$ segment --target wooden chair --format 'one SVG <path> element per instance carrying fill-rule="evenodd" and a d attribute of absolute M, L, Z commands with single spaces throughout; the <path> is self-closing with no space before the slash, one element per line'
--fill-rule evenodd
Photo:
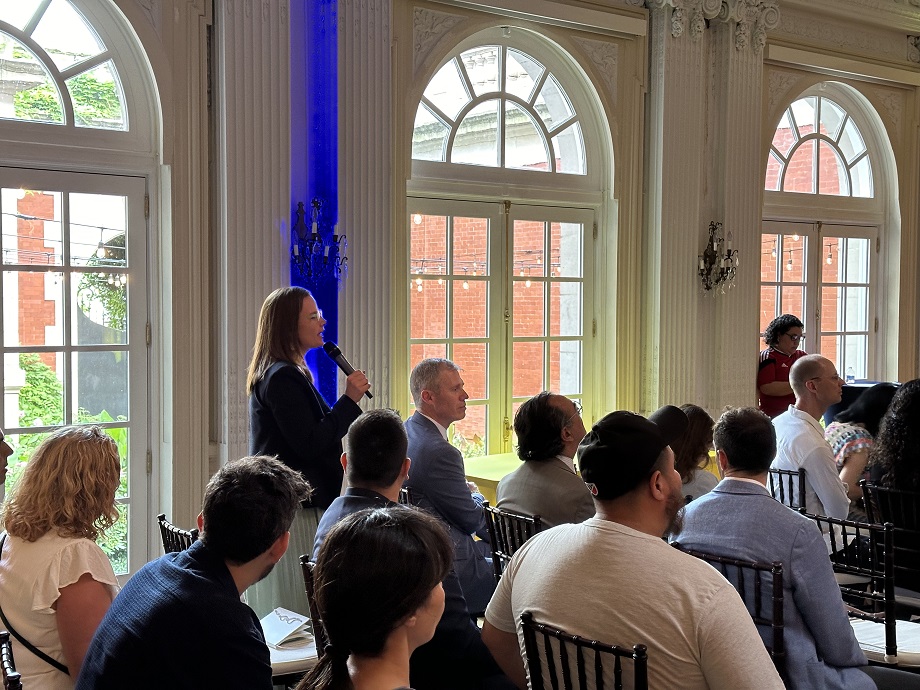
<path fill-rule="evenodd" d="M 21 675 L 16 671 L 9 631 L 0 631 L 0 669 L 2 669 L 3 684 L 4 690 L 22 690 L 23 686 L 21 680 Z"/>
<path fill-rule="evenodd" d="M 920 492 L 905 491 L 880 486 L 861 480 L 865 507 L 868 521 L 876 524 L 889 523 L 893 524 L 893 549 L 895 594 L 899 609 L 903 609 L 906 615 L 920 611 Z"/>
<path fill-rule="evenodd" d="M 805 508 L 805 469 L 791 470 L 770 468 L 768 472 L 768 486 L 770 493 L 782 503 L 796 510 Z"/>
<path fill-rule="evenodd" d="M 180 552 L 190 547 L 198 538 L 199 533 L 197 529 L 188 530 L 184 530 L 174 525 L 167 520 L 165 514 L 161 513 L 157 517 L 159 525 L 164 551 L 166 553 Z"/>
<path fill-rule="evenodd" d="M 547 676 L 552 690 L 602 690 L 606 687 L 622 688 L 622 659 L 631 659 L 633 663 L 633 687 L 637 690 L 648 690 L 647 647 L 639 643 L 630 649 L 580 637 L 535 621 L 530 611 L 521 615 L 528 673 L 531 690 L 545 690 Z M 613 660 L 613 686 L 606 685 L 606 679 L 610 677 L 609 669 L 605 676 L 604 657 Z"/>
<path fill-rule="evenodd" d="M 755 624 L 769 628 L 772 634 L 772 644 L 765 645 L 781 678 L 786 679 L 786 654 L 784 638 L 784 613 L 783 566 L 781 562 L 764 563 L 716 555 L 709 553 L 685 548 L 676 541 L 673 546 L 688 554 L 707 562 L 720 571 L 739 593 Z M 765 593 L 767 586 L 770 592 L 768 607 Z"/>
<path fill-rule="evenodd" d="M 402 505 L 412 505 L 412 501 L 411 492 L 408 487 L 402 487 L 399 492 L 398 503 Z"/>
<path fill-rule="evenodd" d="M 896 619 L 895 614 L 893 527 L 890 522 L 882 525 L 811 515 L 802 510 L 803 514 L 814 520 L 830 538 L 834 572 L 863 578 L 869 585 L 862 588 L 840 583 L 841 594 L 847 604 L 851 623 L 857 640 L 870 662 L 901 667 L 914 668 L 920 667 L 920 624 Z"/>
<path fill-rule="evenodd" d="M 527 515 L 492 507 L 486 502 L 482 505 L 485 511 L 487 526 L 491 542 L 493 568 L 496 580 L 499 581 L 504 569 L 516 551 L 530 538 L 543 529 L 540 515 Z"/>
<path fill-rule="evenodd" d="M 301 555 L 300 561 L 308 603 L 314 638 L 316 644 L 317 656 L 321 658 L 328 643 L 328 641 L 316 603 L 313 570 L 316 564 L 309 560 L 309 556 Z"/>

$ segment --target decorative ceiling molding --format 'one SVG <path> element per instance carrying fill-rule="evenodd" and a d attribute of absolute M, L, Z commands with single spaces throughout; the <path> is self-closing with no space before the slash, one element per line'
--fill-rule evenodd
<path fill-rule="evenodd" d="M 618 46 L 612 43 L 579 37 L 573 37 L 573 41 L 577 44 L 596 67 L 610 98 L 612 108 L 617 106 L 617 72 Z"/>
<path fill-rule="evenodd" d="M 907 38 L 907 60 L 914 63 L 920 63 L 920 36 L 909 36 Z"/>
<path fill-rule="evenodd" d="M 416 75 L 440 38 L 464 20 L 463 16 L 416 7 L 414 11 L 413 32 L 413 73 Z"/>
<path fill-rule="evenodd" d="M 779 33 L 800 39 L 808 43 L 819 43 L 844 52 L 880 56 L 899 61 L 904 60 L 904 44 L 899 41 L 894 41 L 890 32 L 877 27 L 863 25 L 857 28 L 850 22 L 833 18 L 821 18 L 799 12 L 788 12 L 784 11 L 780 19 Z"/>
<path fill-rule="evenodd" d="M 689 28 L 690 37 L 695 40 L 700 38 L 705 29 L 705 20 L 717 17 L 723 4 L 723 0 L 644 0 L 629 0 L 631 4 L 644 5 L 651 11 L 671 9 L 671 35 L 674 39 L 679 37 Z"/>
<path fill-rule="evenodd" d="M 784 12 L 791 9 L 800 9 L 831 16 L 848 21 L 857 21 L 866 25 L 884 27 L 914 33 L 920 33 L 920 14 L 917 10 L 920 6 L 920 0 L 782 0 Z"/>

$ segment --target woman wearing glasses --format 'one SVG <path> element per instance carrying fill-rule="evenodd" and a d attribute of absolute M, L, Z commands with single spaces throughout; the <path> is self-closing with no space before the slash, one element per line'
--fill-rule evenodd
<path fill-rule="evenodd" d="M 760 410 L 772 418 L 777 416 L 786 410 L 788 406 L 795 403 L 795 396 L 789 383 L 789 372 L 794 362 L 808 353 L 798 348 L 804 339 L 803 324 L 799 318 L 790 314 L 783 314 L 772 321 L 764 331 L 763 338 L 768 348 L 760 352 L 759 369 L 757 379 Z"/>

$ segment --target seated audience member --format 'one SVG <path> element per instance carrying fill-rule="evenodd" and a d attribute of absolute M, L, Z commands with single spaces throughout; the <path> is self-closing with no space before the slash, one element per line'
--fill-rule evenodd
<path fill-rule="evenodd" d="M 833 452 L 841 481 L 846 485 L 851 504 L 850 518 L 865 520 L 865 512 L 860 506 L 862 502 L 862 490 L 859 484 L 860 479 L 868 478 L 868 458 L 878 432 L 881 420 L 888 408 L 898 387 L 891 383 L 879 383 L 862 392 L 856 400 L 847 408 L 839 412 L 825 430 L 825 438 Z"/>
<path fill-rule="evenodd" d="M 444 608 L 445 595 L 441 583 L 451 568 L 453 547 L 443 527 L 437 520 L 423 512 L 400 506 L 386 508 L 366 509 L 345 517 L 329 531 L 320 550 L 314 572 L 316 603 L 328 637 L 328 645 L 318 664 L 297 686 L 297 690 L 409 690 L 410 654 L 431 639 Z"/>
<path fill-rule="evenodd" d="M 410 390 L 417 410 L 405 423 L 409 441 L 408 454 L 412 459 L 412 472 L 405 485 L 410 489 L 413 503 L 433 513 L 442 520 L 455 547 L 455 567 L 469 610 L 474 613 L 483 612 L 496 585 L 491 562 L 491 550 L 482 506 L 484 498 L 473 484 L 466 479 L 462 453 L 447 441 L 447 429 L 452 423 L 465 418 L 467 396 L 458 366 L 449 360 L 430 357 L 418 363 L 410 374 Z M 474 534 L 480 536 L 480 541 L 474 540 Z"/>
<path fill-rule="evenodd" d="M 779 561 L 783 566 L 784 614 L 787 687 L 791 689 L 859 689 L 920 687 L 920 677 L 905 678 L 906 673 L 868 666 L 851 628 L 821 532 L 814 521 L 785 507 L 771 497 L 766 487 L 768 470 L 776 447 L 775 433 L 768 416 L 753 408 L 726 410 L 716 425 L 714 435 L 718 459 L 724 478 L 713 491 L 685 507 L 683 529 L 678 540 L 683 547 L 722 556 L 768 563 Z M 763 625 L 759 631 L 768 645 L 772 640 L 772 629 Z"/>
<path fill-rule="evenodd" d="M 309 497 L 309 488 L 301 475 L 273 457 L 255 456 L 232 462 L 222 467 L 208 483 L 198 524 L 202 536 L 188 550 L 165 555 L 146 565 L 131 578 L 115 600 L 93 637 L 77 687 L 86 690 L 140 690 L 167 687 L 183 689 L 220 688 L 270 689 L 273 685 L 270 658 L 258 617 L 240 598 L 250 585 L 268 575 L 287 549 L 290 527 L 302 501 Z"/>
<path fill-rule="evenodd" d="M 825 439 L 820 420 L 829 406 L 840 401 L 843 383 L 831 361 L 819 355 L 807 355 L 796 361 L 790 370 L 790 381 L 796 397 L 795 405 L 773 419 L 777 440 L 777 452 L 771 466 L 778 469 L 793 470 L 805 469 L 805 506 L 808 513 L 843 519 L 847 517 L 850 504 L 846 488 L 840 479 L 833 453 Z"/>
<path fill-rule="evenodd" d="M 108 558 L 95 540 L 119 518 L 114 496 L 120 479 L 120 461 L 116 443 L 98 427 L 65 427 L 48 436 L 36 449 L 2 509 L 5 532 L 0 550 L 0 604 L 4 628 L 10 632 L 17 670 L 22 676 L 23 687 L 60 690 L 73 688 L 92 637 L 118 590 L 117 580 Z M 36 647 L 39 653 L 31 651 L 22 640 Z"/>
<path fill-rule="evenodd" d="M 713 442 L 712 432 L 714 421 L 706 411 L 700 407 L 692 404 L 686 404 L 679 407 L 687 416 L 689 423 L 686 433 L 675 439 L 671 445 L 675 455 L 675 464 L 683 483 L 683 494 L 687 500 L 691 501 L 706 493 L 716 486 L 718 479 L 710 472 L 705 469 L 709 462 L 709 453 Z"/>
<path fill-rule="evenodd" d="M 887 487 L 908 491 L 920 492 L 920 379 L 914 379 L 901 385 L 893 398 L 890 406 L 882 420 L 875 446 L 871 451 L 869 461 L 871 468 L 870 473 L 874 482 Z"/>
<path fill-rule="evenodd" d="M 344 494 L 334 500 L 319 523 L 312 558 L 315 562 L 327 534 L 342 518 L 364 509 L 396 506 L 400 489 L 409 471 L 411 461 L 406 457 L 407 436 L 399 415 L 392 410 L 376 409 L 363 414 L 349 429 L 349 448 L 342 458 L 348 485 Z M 479 629 L 471 619 L 456 573 L 451 570 L 444 578 L 445 609 L 431 641 L 424 644 L 412 655 L 410 666 L 412 687 L 416 690 L 474 690 L 481 687 L 511 687 L 482 641 Z"/>
<path fill-rule="evenodd" d="M 669 443 L 687 430 L 687 416 L 678 408 L 666 405 L 648 419 L 624 410 L 609 414 L 594 425 L 579 447 L 581 473 L 595 499 L 596 516 L 580 524 L 556 526 L 529 539 L 510 562 L 487 609 L 483 637 L 499 664 L 521 689 L 527 687 L 522 657 L 521 614 L 529 610 L 537 620 L 581 636 L 623 646 L 648 645 L 648 687 L 699 690 L 707 688 L 784 688 L 745 606 L 732 586 L 709 565 L 668 545 L 661 536 L 679 529 L 675 521 L 684 503 L 682 484 Z"/>
<path fill-rule="evenodd" d="M 760 352 L 757 380 L 760 409 L 772 418 L 784 412 L 795 400 L 794 391 L 790 384 L 790 370 L 793 364 L 807 353 L 797 348 L 803 339 L 803 324 L 799 318 L 790 314 L 784 314 L 772 320 L 764 330 L 763 339 L 768 348 Z"/>
<path fill-rule="evenodd" d="M 579 444 L 586 434 L 579 405 L 566 397 L 544 391 L 523 403 L 515 414 L 514 427 L 518 442 L 517 453 L 523 464 L 500 481 L 496 489 L 497 507 L 526 514 L 540 516 L 544 527 L 551 527 L 559 524 L 581 522 L 595 515 L 593 500 L 583 481 L 576 473 L 573 459 Z"/>

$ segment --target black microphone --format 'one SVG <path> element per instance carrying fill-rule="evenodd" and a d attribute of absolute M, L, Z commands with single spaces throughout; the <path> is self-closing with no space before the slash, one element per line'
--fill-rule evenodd
<path fill-rule="evenodd" d="M 324 342 L 323 349 L 325 352 L 336 364 L 343 373 L 347 376 L 353 373 L 355 369 L 344 356 L 338 346 L 333 342 Z M 373 398 L 373 395 L 368 390 L 363 394 L 369 398 Z"/>

